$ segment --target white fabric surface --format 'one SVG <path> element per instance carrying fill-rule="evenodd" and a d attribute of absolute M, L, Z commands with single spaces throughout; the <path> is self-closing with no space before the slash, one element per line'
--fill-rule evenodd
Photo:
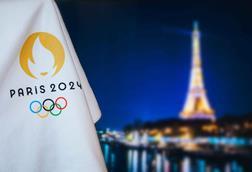
<path fill-rule="evenodd" d="M 0 31 L 0 172 L 80 172 L 84 171 L 97 172 L 104 172 L 106 169 L 101 151 L 94 124 L 99 119 L 101 115 L 98 105 L 77 56 L 58 9 L 54 1 L 50 0 L 0 0 L 0 20 L 1 24 Z M 32 78 L 22 69 L 20 59 L 20 52 L 25 42 L 30 35 L 38 32 L 43 32 L 48 33 L 56 37 L 62 45 L 65 53 L 64 64 L 60 71 L 53 76 L 51 75 L 56 68 L 48 67 L 52 59 L 47 57 L 54 55 L 41 44 L 41 38 L 35 40 L 32 51 L 36 63 L 28 62 L 30 70 L 38 78 Z M 32 113 L 30 109 L 30 103 L 35 100 L 41 102 L 48 98 L 54 100 L 58 97 L 64 97 L 67 101 L 67 106 L 58 117 L 49 114 L 47 118 L 39 118 L 37 114 Z M 65 90 L 60 90 L 58 87 L 61 82 L 67 85 Z M 71 91 L 69 82 L 75 82 L 75 89 Z M 45 76 L 39 75 L 45 68 L 49 75 Z M 32 88 L 32 95 L 27 93 L 27 87 Z M 52 92 L 51 84 L 55 84 L 56 91 Z M 76 82 L 82 83 L 82 90 L 77 86 Z M 41 93 L 40 85 L 44 86 L 45 92 Z M 11 90 L 15 90 L 15 94 L 11 96 Z M 20 90 L 23 94 L 18 95 Z"/>

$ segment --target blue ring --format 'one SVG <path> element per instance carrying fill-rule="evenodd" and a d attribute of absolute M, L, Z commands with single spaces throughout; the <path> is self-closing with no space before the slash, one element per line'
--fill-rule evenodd
<path fill-rule="evenodd" d="M 36 114 L 40 112 L 42 109 L 42 105 L 39 101 L 35 100 L 31 102 L 30 105 L 30 110 L 31 112 Z M 40 106 L 39 110 L 38 111 L 34 111 L 32 108 L 32 106 L 34 103 L 38 103 Z"/>

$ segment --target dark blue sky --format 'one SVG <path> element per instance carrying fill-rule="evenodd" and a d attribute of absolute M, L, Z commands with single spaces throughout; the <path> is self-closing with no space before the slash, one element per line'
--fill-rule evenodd
<path fill-rule="evenodd" d="M 65 0 L 58 3 L 65 22 L 78 54 L 98 101 L 103 114 L 102 118 L 96 125 L 100 128 L 121 128 L 126 124 L 131 123 L 137 119 L 146 120 L 154 120 L 166 118 L 177 118 L 184 103 L 188 85 L 191 60 L 191 39 L 190 34 L 193 20 L 197 19 L 200 23 L 203 64 L 206 87 L 210 101 L 218 116 L 229 113 L 236 114 L 241 114 L 252 111 L 252 14 L 251 5 L 246 1 L 234 3 L 227 1 L 181 2 L 156 1 L 154 3 L 135 1 L 103 1 L 89 0 L 69 1 Z"/>

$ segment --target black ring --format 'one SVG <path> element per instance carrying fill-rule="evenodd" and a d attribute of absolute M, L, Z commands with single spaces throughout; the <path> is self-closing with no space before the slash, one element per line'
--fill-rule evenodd
<path fill-rule="evenodd" d="M 42 104 L 42 106 L 44 110 L 49 112 L 53 110 L 55 106 L 55 104 L 53 100 L 48 98 L 49 99 L 45 99 Z M 52 103 L 53 104 L 48 107 L 51 109 L 46 109 L 44 105 L 46 101 L 51 101 Z"/>

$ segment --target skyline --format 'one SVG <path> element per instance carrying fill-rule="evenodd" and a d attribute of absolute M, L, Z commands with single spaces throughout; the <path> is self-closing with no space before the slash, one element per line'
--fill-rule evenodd
<path fill-rule="evenodd" d="M 77 1 L 71 4 L 66 1 L 58 3 L 67 27 L 90 83 L 95 93 L 103 115 L 97 126 L 101 128 L 121 128 L 137 119 L 148 120 L 155 120 L 169 118 L 178 118 L 180 110 L 183 106 L 189 79 L 191 60 L 191 24 L 193 20 L 199 20 L 202 36 L 201 42 L 202 48 L 202 57 L 206 88 L 209 99 L 216 112 L 218 117 L 227 113 L 240 114 L 251 112 L 252 82 L 251 76 L 252 70 L 252 62 L 250 49 L 252 38 L 251 32 L 252 26 L 248 21 L 251 15 L 247 4 L 230 4 L 227 8 L 224 2 L 217 5 L 209 2 L 205 6 L 202 2 L 193 7 L 187 3 L 158 3 L 154 5 L 150 3 L 118 2 L 109 1 L 108 3 L 103 3 L 84 1 Z"/>

